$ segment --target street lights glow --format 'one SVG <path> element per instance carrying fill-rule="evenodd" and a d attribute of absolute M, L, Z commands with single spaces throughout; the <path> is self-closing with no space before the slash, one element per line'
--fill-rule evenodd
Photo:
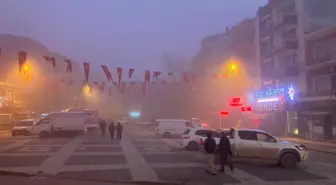
<path fill-rule="evenodd" d="M 231 70 L 235 70 L 236 69 L 236 65 L 234 64 L 231 65 Z"/>

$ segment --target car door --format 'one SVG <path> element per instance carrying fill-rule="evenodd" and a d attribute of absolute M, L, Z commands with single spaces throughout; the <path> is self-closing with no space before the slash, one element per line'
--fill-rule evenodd
<path fill-rule="evenodd" d="M 257 138 L 260 144 L 261 144 L 260 151 L 260 156 L 261 158 L 270 159 L 276 159 L 280 149 L 279 149 L 277 140 L 273 137 L 266 133 L 261 132 L 257 132 Z"/>
<path fill-rule="evenodd" d="M 259 150 L 261 146 L 260 147 L 258 140 L 257 142 L 257 137 L 256 132 L 252 131 L 239 130 L 238 133 L 238 135 L 239 139 L 235 142 L 236 147 L 235 149 L 238 156 L 243 157 L 258 157 L 259 155 Z"/>

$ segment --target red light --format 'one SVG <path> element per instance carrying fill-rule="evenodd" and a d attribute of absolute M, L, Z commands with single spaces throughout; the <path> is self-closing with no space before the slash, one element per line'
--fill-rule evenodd
<path fill-rule="evenodd" d="M 222 116 L 228 116 L 229 112 L 225 111 L 221 111 L 220 114 Z"/>
<path fill-rule="evenodd" d="M 245 107 L 241 107 L 241 111 L 244 112 L 246 111 Z"/>
<path fill-rule="evenodd" d="M 204 144 L 204 142 L 202 138 L 200 140 L 200 145 L 203 146 Z"/>
<path fill-rule="evenodd" d="M 252 110 L 252 108 L 250 107 L 246 107 L 246 111 L 249 112 L 253 111 Z"/>
<path fill-rule="evenodd" d="M 242 100 L 241 102 L 241 98 L 237 97 L 232 98 L 229 102 L 229 105 L 232 106 L 239 106 L 243 105 Z"/>

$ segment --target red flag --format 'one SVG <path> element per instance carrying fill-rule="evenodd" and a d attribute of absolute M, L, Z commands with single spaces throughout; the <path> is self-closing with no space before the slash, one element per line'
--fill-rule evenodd
<path fill-rule="evenodd" d="M 156 71 L 154 72 L 153 73 L 153 80 L 158 80 L 158 78 L 161 73 L 162 72 Z"/>
<path fill-rule="evenodd" d="M 108 93 L 110 97 L 112 94 L 112 87 L 109 87 L 109 90 Z"/>
<path fill-rule="evenodd" d="M 66 72 L 70 72 L 71 74 L 72 70 L 72 64 L 71 60 L 67 59 L 65 59 L 65 61 L 67 64 Z"/>
<path fill-rule="evenodd" d="M 142 91 L 143 95 L 146 95 L 146 83 L 144 83 L 146 82 L 142 83 Z"/>
<path fill-rule="evenodd" d="M 83 63 L 84 67 L 84 71 L 86 83 L 88 83 L 90 68 L 90 64 L 88 63 L 83 62 L 85 63 Z"/>
<path fill-rule="evenodd" d="M 143 82 L 148 83 L 150 82 L 150 71 L 148 70 L 145 71 L 145 76 L 144 77 L 145 81 Z"/>
<path fill-rule="evenodd" d="M 117 67 L 118 81 L 118 86 L 120 86 L 122 75 L 122 68 L 121 67 Z"/>
<path fill-rule="evenodd" d="M 27 52 L 20 51 L 18 55 L 19 67 L 19 73 L 21 73 L 22 69 L 26 62 L 27 56 Z"/>
<path fill-rule="evenodd" d="M 134 74 L 135 69 L 130 68 L 129 71 L 129 79 L 133 78 L 132 77 L 133 72 Z"/>
<path fill-rule="evenodd" d="M 111 74 L 107 66 L 105 65 L 101 65 L 101 66 L 106 77 L 109 83 L 111 80 L 113 83 L 113 79 Z"/>
<path fill-rule="evenodd" d="M 171 72 L 169 72 L 168 75 L 171 76 L 174 74 Z"/>
<path fill-rule="evenodd" d="M 43 56 L 44 59 L 49 62 L 50 61 L 50 57 L 48 56 Z"/>

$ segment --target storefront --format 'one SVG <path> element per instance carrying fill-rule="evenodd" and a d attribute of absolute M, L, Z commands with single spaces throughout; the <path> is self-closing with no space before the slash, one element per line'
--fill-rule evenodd
<path fill-rule="evenodd" d="M 260 123 L 259 128 L 267 131 L 275 135 L 282 136 L 290 134 L 298 134 L 297 121 L 297 112 L 293 108 L 296 102 L 296 94 L 295 87 L 289 86 L 290 87 L 272 88 L 266 89 L 255 92 L 250 94 L 249 99 L 250 103 L 253 108 L 253 113 L 256 115 L 260 115 Z"/>

